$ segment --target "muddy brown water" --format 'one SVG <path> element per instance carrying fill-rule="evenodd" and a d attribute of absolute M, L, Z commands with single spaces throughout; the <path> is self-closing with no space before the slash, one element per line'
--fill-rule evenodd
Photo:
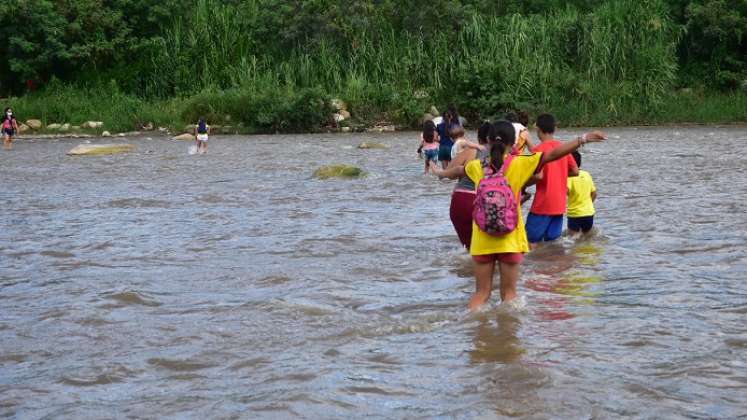
<path fill-rule="evenodd" d="M 596 234 L 578 243 L 565 238 L 526 257 L 519 285 L 524 307 L 507 310 L 493 301 L 486 311 L 469 316 L 464 310 L 473 286 L 469 259 L 460 248 L 447 214 L 452 183 L 422 176 L 421 161 L 416 159 L 417 133 L 225 137 L 212 138 L 207 156 L 189 156 L 186 143 L 164 139 L 129 139 L 136 152 L 104 157 L 65 157 L 80 140 L 17 141 L 14 151 L 0 153 L 0 415 L 21 418 L 276 418 L 427 417 L 490 418 L 512 417 L 553 418 L 677 417 L 728 418 L 747 415 L 747 211 L 747 161 L 740 150 L 747 141 L 747 127 L 611 128 L 609 143 L 586 146 L 583 168 L 591 172 L 599 190 Z M 360 165 L 369 175 L 359 180 L 314 180 L 313 169 L 331 162 Z M 385 143 L 388 150 L 359 150 L 355 146 L 364 140 Z"/>

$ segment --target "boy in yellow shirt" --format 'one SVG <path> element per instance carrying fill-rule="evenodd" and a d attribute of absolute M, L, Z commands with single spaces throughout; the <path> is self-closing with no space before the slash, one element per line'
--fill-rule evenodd
<path fill-rule="evenodd" d="M 579 175 L 575 177 L 568 177 L 568 205 L 567 214 L 568 218 L 567 227 L 570 235 L 576 235 L 582 232 L 587 233 L 592 229 L 593 225 L 595 210 L 593 203 L 597 196 L 596 189 L 591 175 L 586 171 L 579 169 Z M 581 168 L 581 155 L 575 150 L 572 154 L 578 167 Z"/>

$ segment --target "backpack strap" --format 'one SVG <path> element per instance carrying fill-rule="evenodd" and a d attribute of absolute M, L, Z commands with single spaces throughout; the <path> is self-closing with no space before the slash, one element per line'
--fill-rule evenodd
<path fill-rule="evenodd" d="M 515 156 L 514 154 L 509 153 L 509 154 L 506 159 L 505 159 L 499 172 L 500 172 L 501 176 L 505 176 L 505 174 L 508 169 L 510 164 Z"/>

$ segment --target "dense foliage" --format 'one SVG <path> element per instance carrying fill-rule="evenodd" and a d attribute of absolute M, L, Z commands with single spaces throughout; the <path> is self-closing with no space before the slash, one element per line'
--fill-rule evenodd
<path fill-rule="evenodd" d="M 468 116 L 486 117 L 511 109 L 562 108 L 589 121 L 601 113 L 614 122 L 624 114 L 644 115 L 656 111 L 676 87 L 689 87 L 698 90 L 747 91 L 747 2 L 743 0 L 463 0 L 343 0 L 7 0 L 0 12 L 0 93 L 20 94 L 38 85 L 46 95 L 67 85 L 92 91 L 116 89 L 117 94 L 139 102 L 183 98 L 174 114 L 187 121 L 199 114 L 235 119 L 259 131 L 302 130 L 326 124 L 326 98 L 340 96 L 350 104 L 354 115 L 379 117 L 412 125 L 430 105 L 456 101 Z M 44 110 L 55 118 L 69 118 L 58 111 Z M 144 116 L 127 117 L 133 124 Z"/>

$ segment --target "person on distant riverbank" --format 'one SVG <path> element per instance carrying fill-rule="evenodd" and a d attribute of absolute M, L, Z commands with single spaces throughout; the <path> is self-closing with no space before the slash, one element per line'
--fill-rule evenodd
<path fill-rule="evenodd" d="M 197 152 L 202 154 L 207 152 L 207 144 L 209 136 L 210 127 L 206 122 L 204 118 L 200 118 L 197 125 L 195 127 L 195 136 L 196 140 Z"/>
<path fill-rule="evenodd" d="M 421 134 L 421 142 L 417 153 L 422 157 L 424 154 L 425 160 L 424 174 L 428 175 L 429 167 L 429 162 L 433 161 L 435 164 L 438 160 L 439 148 L 439 135 L 437 132 L 436 125 L 430 120 L 424 122 L 423 130 Z"/>
<path fill-rule="evenodd" d="M 573 236 L 587 233 L 591 230 L 593 226 L 595 210 L 594 205 L 597 195 L 596 189 L 592 178 L 589 172 L 580 169 L 582 160 L 580 153 L 575 150 L 572 155 L 579 169 L 579 176 L 568 178 L 568 202 L 567 221 L 568 233 Z"/>
<path fill-rule="evenodd" d="M 490 167 L 492 173 L 499 170 L 503 172 L 513 194 L 516 204 L 516 211 L 518 222 L 515 229 L 502 235 L 492 235 L 482 231 L 473 220 L 472 227 L 472 235 L 470 250 L 474 263 L 476 290 L 470 299 L 468 306 L 470 310 L 477 310 L 491 297 L 493 279 L 497 262 L 499 267 L 501 300 L 505 302 L 514 300 L 517 296 L 517 286 L 520 264 L 523 259 L 523 254 L 529 251 L 526 233 L 521 214 L 521 207 L 518 203 L 521 189 L 534 174 L 548 164 L 566 156 L 587 142 L 603 141 L 606 137 L 602 132 L 589 133 L 573 141 L 564 143 L 546 152 L 540 152 L 529 155 L 509 155 L 515 140 L 515 130 L 512 124 L 507 121 L 498 121 L 493 131 L 488 134 L 490 153 L 488 158 L 481 160 L 477 159 L 471 160 L 464 166 L 452 166 L 446 170 L 440 170 L 436 165 L 432 165 L 433 172 L 439 176 L 454 178 L 466 175 L 477 187 L 485 176 L 485 170 Z"/>
<path fill-rule="evenodd" d="M 16 119 L 11 108 L 7 107 L 4 114 L 2 122 L 2 130 L 4 142 L 4 150 L 11 150 L 13 138 L 18 130 L 18 124 Z"/>
<path fill-rule="evenodd" d="M 532 245 L 542 241 L 552 241 L 561 236 L 563 224 L 563 216 L 566 212 L 567 198 L 567 181 L 569 176 L 578 176 L 578 167 L 571 156 L 565 156 L 547 165 L 543 169 L 542 179 L 537 183 L 535 196 L 526 221 L 526 229 L 528 240 Z M 543 114 L 537 117 L 537 130 L 541 143 L 531 150 L 536 153 L 547 153 L 562 146 L 562 143 L 554 138 L 556 123 L 554 116 L 550 114 Z"/>

